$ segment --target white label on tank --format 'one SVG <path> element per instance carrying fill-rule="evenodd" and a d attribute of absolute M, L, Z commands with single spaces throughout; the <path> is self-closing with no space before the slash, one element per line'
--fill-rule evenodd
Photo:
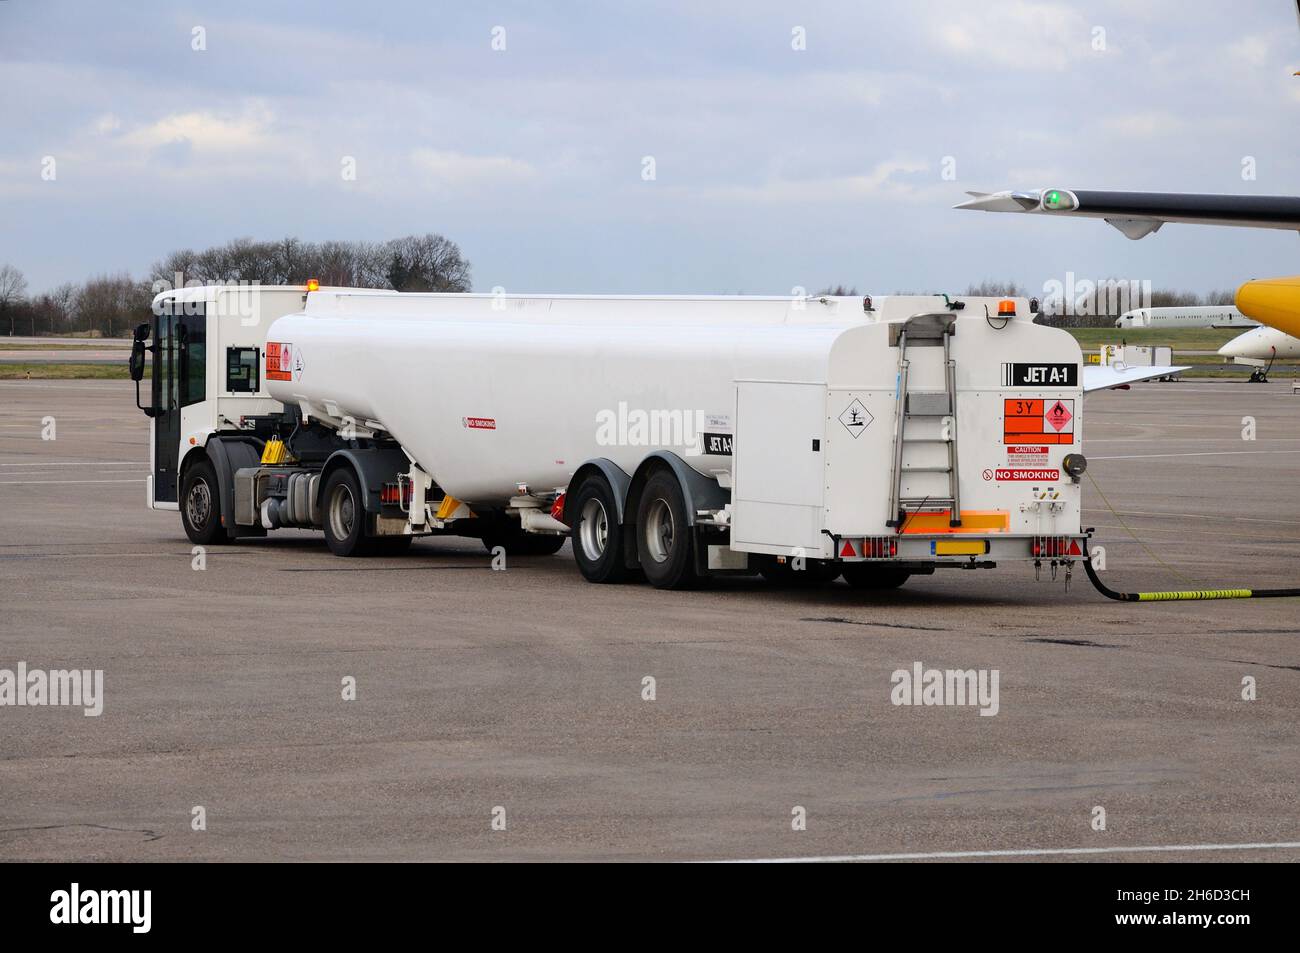
<path fill-rule="evenodd" d="M 706 429 L 713 431 L 733 432 L 731 416 L 723 414 L 706 414 L 705 419 Z"/>

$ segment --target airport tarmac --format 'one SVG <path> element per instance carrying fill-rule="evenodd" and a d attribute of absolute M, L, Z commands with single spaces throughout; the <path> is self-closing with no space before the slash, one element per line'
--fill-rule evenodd
<path fill-rule="evenodd" d="M 58 364 L 67 363 L 90 364 L 125 364 L 130 357 L 131 338 L 89 338 L 0 336 L 0 364 Z"/>
<path fill-rule="evenodd" d="M 741 579 L 687 594 L 585 584 L 568 554 L 515 560 L 495 572 L 477 542 L 420 540 L 404 559 L 335 559 L 315 534 L 297 533 L 210 551 L 200 572 L 176 514 L 144 509 L 148 427 L 127 381 L 0 381 L 0 669 L 103 669 L 103 715 L 67 708 L 0 707 L 0 860 L 699 860 L 966 854 L 1065 860 L 1300 860 L 1300 601 L 1294 599 L 1136 604 L 1105 601 L 1078 572 L 1069 590 L 1021 564 L 917 578 L 897 592 L 862 594 L 839 584 L 801 592 Z M 1084 452 L 1113 512 L 1087 483 L 1087 519 L 1107 553 L 1106 582 L 1119 589 L 1300 585 L 1300 399 L 1289 386 L 1218 381 L 1139 385 L 1086 398 Z M 927 667 L 999 671 L 998 714 L 984 718 L 976 708 L 891 705 L 892 672 Z M 356 700 L 340 697 L 347 677 L 356 678 Z M 1256 700 L 1242 700 L 1244 678 L 1255 679 Z M 192 830 L 194 808 L 203 808 L 207 830 Z M 642 700 L 645 677 L 655 679 L 655 700 Z M 493 830 L 494 810 L 504 808 L 505 830 Z M 801 807 L 807 830 L 791 829 Z M 52 416 L 56 440 L 41 439 Z"/>

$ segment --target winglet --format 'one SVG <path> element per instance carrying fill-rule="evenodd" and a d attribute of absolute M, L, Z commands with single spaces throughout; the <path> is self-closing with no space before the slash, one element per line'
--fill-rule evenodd
<path fill-rule="evenodd" d="M 1029 212 L 1038 208 L 1041 202 L 1041 190 L 1019 191 L 1008 190 L 994 193 L 969 191 L 965 194 L 972 196 L 969 200 L 957 204 L 952 208 L 1001 212 Z"/>

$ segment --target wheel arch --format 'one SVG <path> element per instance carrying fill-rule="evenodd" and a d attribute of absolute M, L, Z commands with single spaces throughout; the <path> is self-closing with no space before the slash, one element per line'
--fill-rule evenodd
<path fill-rule="evenodd" d="M 730 502 L 730 493 L 718 484 L 717 480 L 700 473 L 671 451 L 660 450 L 647 455 L 639 465 L 630 482 L 624 512 L 628 514 L 635 514 L 640 503 L 640 496 L 651 473 L 659 469 L 668 469 L 676 476 L 683 493 L 687 509 L 688 525 L 695 526 L 698 511 L 702 509 L 720 509 Z"/>
<path fill-rule="evenodd" d="M 206 458 L 212 465 L 216 475 L 221 512 L 221 525 L 231 537 L 242 536 L 264 536 L 266 532 L 261 526 L 249 527 L 237 525 L 233 517 L 234 509 L 234 474 L 238 469 L 259 465 L 262 449 L 262 441 L 250 435 L 226 438 L 216 436 L 210 437 L 203 447 L 193 447 L 185 455 L 178 469 L 178 500 L 188 470 L 202 458 Z"/>
<path fill-rule="evenodd" d="M 605 458 L 596 458 L 583 463 L 574 474 L 568 485 L 568 491 L 575 491 L 585 479 L 594 474 L 599 474 L 604 477 L 612 489 L 616 506 L 616 518 L 620 524 L 626 522 L 625 516 L 626 502 L 632 479 L 620 466 Z M 568 506 L 570 492 L 566 491 L 564 506 L 561 521 L 572 526 L 571 518 L 577 515 L 569 513 Z"/>
<path fill-rule="evenodd" d="M 380 492 L 383 483 L 390 481 L 410 467 L 410 461 L 399 448 L 379 448 L 357 449 L 350 448 L 336 450 L 327 458 L 321 470 L 317 493 L 317 505 L 324 511 L 323 492 L 329 477 L 341 467 L 351 467 L 361 485 L 364 509 L 368 513 L 377 513 L 381 511 Z"/>
<path fill-rule="evenodd" d="M 682 491 L 686 507 L 688 526 L 694 528 L 699 509 L 720 509 L 730 502 L 730 493 L 719 485 L 717 481 L 700 473 L 671 451 L 659 450 L 648 455 L 642 460 L 630 481 L 623 511 L 625 561 L 630 566 L 640 566 L 635 519 L 645 485 L 652 474 L 660 470 L 668 470 L 675 475 Z"/>

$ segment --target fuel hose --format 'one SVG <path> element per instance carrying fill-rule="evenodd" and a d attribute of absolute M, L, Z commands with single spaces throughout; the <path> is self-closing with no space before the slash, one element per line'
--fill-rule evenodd
<path fill-rule="evenodd" d="M 1120 592 L 1109 588 L 1100 580 L 1092 564 L 1091 556 L 1083 560 L 1085 570 L 1094 587 L 1104 596 L 1113 600 L 1129 602 L 1185 601 L 1231 599 L 1300 597 L 1300 588 L 1266 589 L 1233 588 L 1229 589 L 1210 589 L 1152 592 Z"/>

